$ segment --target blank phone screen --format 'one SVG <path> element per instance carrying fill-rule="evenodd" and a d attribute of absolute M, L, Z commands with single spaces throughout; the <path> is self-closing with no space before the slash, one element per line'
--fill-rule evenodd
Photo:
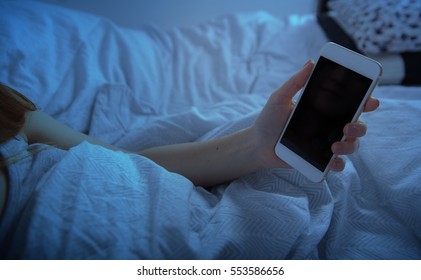
<path fill-rule="evenodd" d="M 339 141 L 343 138 L 343 129 L 346 124 L 351 122 L 356 112 L 371 84 L 372 80 L 362 75 L 340 65 L 324 57 L 320 57 L 302 95 L 295 111 L 288 125 L 280 142 L 285 146 L 314 166 L 321 171 L 324 171 L 333 155 L 331 147 L 334 142 Z"/>

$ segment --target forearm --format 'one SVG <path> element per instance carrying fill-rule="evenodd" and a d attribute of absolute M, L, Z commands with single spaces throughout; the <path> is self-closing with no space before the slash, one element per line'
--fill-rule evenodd
<path fill-rule="evenodd" d="M 114 150 L 122 150 L 118 148 L 91 137 L 75 130 L 59 122 L 45 113 L 40 111 L 36 111 L 28 113 L 26 122 L 23 131 L 27 137 L 29 143 L 42 143 L 52 145 L 58 148 L 64 149 L 66 150 L 78 145 L 83 141 L 87 141 L 93 144 L 99 145 Z"/>
<path fill-rule="evenodd" d="M 149 158 L 166 169 L 172 172 L 178 173 L 186 177 L 196 184 L 206 187 L 211 186 L 229 181 L 251 172 L 257 170 L 259 166 L 257 158 L 257 148 L 253 139 L 251 129 L 246 129 L 225 137 L 206 142 L 188 143 L 171 145 L 152 148 L 139 152 L 139 154 Z M 84 141 L 105 147 L 112 150 L 126 151 L 100 141 L 87 135 L 74 130 L 42 112 L 36 111 L 28 114 L 27 120 L 23 131 L 28 138 L 29 143 L 43 143 L 53 145 L 59 148 L 66 150 L 79 144 Z"/>
<path fill-rule="evenodd" d="M 178 173 L 188 178 L 197 185 L 206 187 L 224 183 L 256 170 L 259 166 L 256 154 L 256 148 L 252 139 L 250 130 L 246 129 L 225 137 L 206 142 L 201 142 L 180 144 L 151 148 L 138 153 L 147 157 L 172 172 Z"/>

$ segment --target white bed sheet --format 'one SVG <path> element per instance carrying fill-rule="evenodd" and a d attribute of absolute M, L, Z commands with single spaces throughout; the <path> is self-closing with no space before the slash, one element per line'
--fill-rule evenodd
<path fill-rule="evenodd" d="M 370 133 L 362 139 L 359 152 L 348 158 L 347 169 L 340 173 L 330 175 L 320 184 L 312 184 L 292 170 L 262 170 L 215 189 L 210 193 L 138 156 L 128 157 L 87 144 L 82 144 L 57 161 L 56 167 L 38 182 L 43 187 L 31 209 L 31 227 L 21 229 L 17 243 L 33 244 L 14 256 L 32 258 L 258 258 L 420 259 L 421 255 L 420 171 L 421 132 L 417 127 L 421 112 L 421 91 L 419 87 L 396 87 L 377 87 L 374 95 L 381 99 L 382 105 L 378 111 L 364 115 Z M 139 30 L 122 29 L 101 18 L 32 2 L 2 1 L 0 5 L 0 44 L 3 51 L 0 57 L 0 80 L 24 93 L 46 111 L 65 123 L 110 143 L 134 150 L 158 145 L 214 138 L 249 125 L 257 115 L 269 95 L 310 58 L 314 58 L 326 40 L 313 15 L 278 19 L 264 13 L 230 15 L 193 27 L 164 31 L 152 26 Z M 67 202 L 55 199 L 51 204 L 54 195 L 75 197 L 74 210 L 62 212 Z M 67 178 L 68 189 L 56 188 L 62 178 Z M 127 193 L 115 195 L 117 185 L 123 185 Z M 125 169 L 126 176 L 120 176 L 111 170 Z M 55 230 L 45 230 L 46 222 Z M 88 221 L 96 221 L 95 227 Z"/>

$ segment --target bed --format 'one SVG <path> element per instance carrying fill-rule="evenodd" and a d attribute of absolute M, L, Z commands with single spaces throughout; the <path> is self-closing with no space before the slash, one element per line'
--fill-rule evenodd
<path fill-rule="evenodd" d="M 43 160 L 49 163 L 40 168 L 33 168 L 27 179 L 37 181 L 37 187 L 20 210 L 20 219 L 6 229 L 3 219 L 0 239 L 2 258 L 45 259 L 421 259 L 421 128 L 421 97 L 420 68 L 419 63 L 409 82 L 401 83 L 408 71 L 390 80 L 382 80 L 373 95 L 382 101 L 378 111 L 361 116 L 369 129 L 356 153 L 346 158 L 347 164 L 343 172 L 330 174 L 321 183 L 311 183 L 291 168 L 261 170 L 210 190 L 194 185 L 184 177 L 171 173 L 143 157 L 114 152 L 85 142 L 67 152 L 46 149 L 27 160 Z M 0 81 L 22 92 L 46 112 L 72 127 L 112 144 L 130 150 L 138 150 L 159 145 L 212 139 L 248 126 L 254 121 L 270 94 L 310 58 L 315 59 L 322 45 L 332 39 L 326 30 L 326 5 L 322 2 L 318 13 L 277 19 L 266 12 L 229 14 L 194 26 L 164 30 L 152 24 L 137 30 L 124 28 L 98 16 L 35 2 L 0 1 Z M 386 72 L 393 74 L 395 67 L 388 67 Z M 55 158 L 54 163 L 47 160 L 52 154 Z"/>

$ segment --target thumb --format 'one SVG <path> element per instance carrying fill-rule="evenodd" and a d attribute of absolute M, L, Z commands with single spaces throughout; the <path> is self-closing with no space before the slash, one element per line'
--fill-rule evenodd
<path fill-rule="evenodd" d="M 284 84 L 282 87 L 278 89 L 279 94 L 281 94 L 283 98 L 290 99 L 292 99 L 294 96 L 305 84 L 310 75 L 311 72 L 314 66 L 314 62 L 312 60 L 308 60 L 306 64 L 304 65 L 302 69 L 295 74 L 286 82 Z"/>

